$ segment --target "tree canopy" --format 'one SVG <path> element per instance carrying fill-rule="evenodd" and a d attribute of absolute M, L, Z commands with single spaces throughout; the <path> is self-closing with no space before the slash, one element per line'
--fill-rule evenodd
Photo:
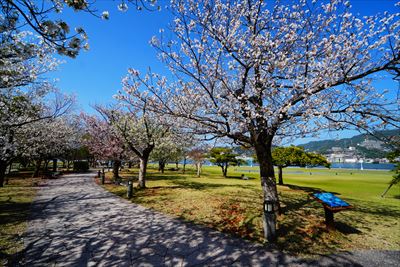
<path fill-rule="evenodd" d="M 286 167 L 293 166 L 298 166 L 302 167 L 309 166 L 311 167 L 320 166 L 330 167 L 330 164 L 325 157 L 319 154 L 315 153 L 306 152 L 302 147 L 291 146 L 287 147 L 275 147 L 272 151 L 273 164 L 278 167 L 279 172 L 278 175 L 279 180 L 279 184 L 283 185 L 283 176 L 282 169 Z"/>
<path fill-rule="evenodd" d="M 227 178 L 227 171 L 229 166 L 235 166 L 239 165 L 244 162 L 243 161 L 243 160 L 236 158 L 240 155 L 234 153 L 232 148 L 224 147 L 214 147 L 216 148 L 212 148 L 208 154 L 209 161 L 220 167 L 221 167 L 223 176 Z"/>

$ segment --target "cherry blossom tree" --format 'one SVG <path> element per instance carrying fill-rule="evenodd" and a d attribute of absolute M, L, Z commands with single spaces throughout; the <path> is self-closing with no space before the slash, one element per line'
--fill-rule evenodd
<path fill-rule="evenodd" d="M 202 166 L 207 156 L 207 149 L 203 147 L 194 147 L 196 148 L 192 148 L 188 153 L 188 157 L 193 161 L 196 168 L 197 177 L 200 177 L 202 168 Z"/>
<path fill-rule="evenodd" d="M 171 128 L 159 120 L 158 116 L 148 110 L 147 107 L 140 102 L 132 102 L 133 99 L 125 98 L 120 100 L 121 102 L 119 107 L 106 108 L 104 107 L 96 107 L 97 111 L 103 115 L 103 117 L 107 119 L 122 138 L 127 149 L 138 157 L 140 162 L 139 170 L 138 185 L 139 188 L 146 188 L 146 177 L 147 167 L 150 155 L 154 148 L 166 140 Z"/>
<path fill-rule="evenodd" d="M 57 163 L 56 159 L 59 157 L 63 157 L 66 153 L 72 149 L 76 149 L 81 146 L 82 132 L 76 119 L 72 119 L 67 116 L 63 116 L 52 119 L 41 120 L 28 124 L 25 128 L 26 134 L 20 137 L 20 148 L 23 157 L 29 158 L 35 162 L 35 172 L 33 176 L 37 177 L 43 161 L 45 163 L 45 169 L 47 169 L 48 162 L 53 159 L 55 163 Z"/>
<path fill-rule="evenodd" d="M 184 159 L 186 151 L 192 144 L 194 141 L 193 137 L 186 134 L 182 134 L 178 129 L 174 128 L 173 125 L 168 126 L 169 131 L 167 133 L 153 150 L 150 156 L 150 159 L 159 162 L 159 169 L 163 174 L 165 169 L 165 165 L 169 162 L 175 162 L 176 166 L 176 170 L 178 170 L 178 164 L 180 160 Z"/>
<path fill-rule="evenodd" d="M 159 167 L 159 171 L 161 171 L 161 173 L 164 173 L 165 167 L 166 164 L 171 161 L 176 160 L 176 159 L 180 153 L 181 149 L 181 145 L 177 142 L 173 142 L 176 140 L 172 140 L 169 142 L 165 141 L 157 146 L 158 147 L 155 147 L 150 155 L 150 159 L 158 162 Z"/>
<path fill-rule="evenodd" d="M 2 29 L 6 29 L 12 31 L 22 27 L 28 27 L 34 32 L 42 37 L 43 42 L 47 45 L 56 49 L 58 53 L 72 57 L 76 57 L 81 49 L 90 47 L 87 42 L 88 37 L 85 31 L 81 26 L 71 30 L 69 23 L 60 15 L 65 8 L 69 8 L 77 12 L 85 12 L 97 17 L 105 19 L 109 19 L 109 12 L 104 10 L 101 14 L 96 8 L 95 1 L 81 0 L 39 0 L 35 1 L 23 0 L 0 0 L 0 24 Z M 144 9 L 151 10 L 160 9 L 156 0 L 120 0 L 117 6 L 122 13 L 128 10 L 128 3 L 140 10 Z"/>
<path fill-rule="evenodd" d="M 124 143 L 122 138 L 114 127 L 112 126 L 110 121 L 95 116 L 91 116 L 84 114 L 81 115 L 85 124 L 86 134 L 87 134 L 84 140 L 84 144 L 88 147 L 90 153 L 94 155 L 96 159 L 109 160 L 113 160 L 113 178 L 116 182 L 119 178 L 119 169 L 121 165 L 121 161 L 126 157 L 126 151 Z"/>
<path fill-rule="evenodd" d="M 51 56 L 53 49 L 41 44 L 39 40 L 27 32 L 8 32 L 6 28 L 0 34 L 0 108 L 0 186 L 4 185 L 3 184 L 6 167 L 17 157 L 22 153 L 21 141 L 30 135 L 29 129 L 28 125 L 43 120 L 53 119 L 66 113 L 71 107 L 74 101 L 73 97 L 61 94 L 52 83 L 47 81 L 42 75 L 52 70 L 57 66 L 59 62 Z"/>
<path fill-rule="evenodd" d="M 400 46 L 399 13 L 386 13 L 363 17 L 353 14 L 350 2 L 341 0 L 315 1 L 272 2 L 259 0 L 236 1 L 206 0 L 200 2 L 193 0 L 173 0 L 172 5 L 175 18 L 172 27 L 173 38 L 169 39 L 161 33 L 160 38 L 154 37 L 151 42 L 173 74 L 168 82 L 166 77 L 151 73 L 141 77 L 138 71 L 130 70 L 130 78 L 125 80 L 125 91 L 120 95 L 143 99 L 144 95 L 149 109 L 162 115 L 171 117 L 188 132 L 205 135 L 211 138 L 228 138 L 241 145 L 254 148 L 260 165 L 261 183 L 265 200 L 274 202 L 277 210 L 278 196 L 271 152 L 272 144 L 284 138 L 293 138 L 316 134 L 322 130 L 334 130 L 360 128 L 367 131 L 384 126 L 399 127 L 399 100 L 387 98 L 384 91 L 374 87 L 372 81 L 382 76 L 399 75 Z M 264 213 L 264 236 L 271 241 L 276 240 L 275 225 L 276 219 Z"/>

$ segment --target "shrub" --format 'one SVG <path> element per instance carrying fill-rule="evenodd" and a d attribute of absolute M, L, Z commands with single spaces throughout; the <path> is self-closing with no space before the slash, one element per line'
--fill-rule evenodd
<path fill-rule="evenodd" d="M 89 169 L 89 163 L 86 161 L 74 161 L 73 168 L 74 171 L 81 172 L 88 171 Z"/>

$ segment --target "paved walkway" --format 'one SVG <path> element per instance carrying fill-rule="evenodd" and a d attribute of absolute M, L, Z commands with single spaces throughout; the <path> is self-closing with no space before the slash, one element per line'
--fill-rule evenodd
<path fill-rule="evenodd" d="M 40 190 L 33 206 L 33 215 L 25 238 L 26 250 L 24 266 L 197 266 L 341 266 L 361 266 L 354 261 L 361 261 L 366 259 L 361 252 L 357 260 L 357 254 L 343 254 L 330 257 L 324 257 L 317 261 L 304 261 L 267 248 L 260 245 L 237 239 L 203 227 L 185 223 L 121 199 L 104 190 L 93 182 L 93 174 L 77 175 L 64 175 L 58 179 L 49 181 L 48 185 Z M 369 263 L 385 263 L 387 257 L 380 254 Z"/>

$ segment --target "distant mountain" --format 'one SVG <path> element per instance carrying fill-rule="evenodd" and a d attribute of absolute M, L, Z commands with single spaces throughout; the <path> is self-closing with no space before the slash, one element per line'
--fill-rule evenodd
<path fill-rule="evenodd" d="M 349 138 L 345 138 L 336 140 L 332 140 L 312 141 L 298 146 L 303 146 L 306 151 L 312 151 L 317 152 L 322 154 L 326 154 L 331 151 L 332 147 L 347 148 L 351 146 L 356 148 L 358 153 L 365 157 L 372 158 L 378 158 L 385 157 L 389 149 L 388 146 L 375 137 L 367 134 L 361 134 Z M 388 130 L 380 131 L 375 134 L 378 136 L 386 137 L 395 136 L 400 136 L 400 130 L 396 129 L 397 130 Z"/>

